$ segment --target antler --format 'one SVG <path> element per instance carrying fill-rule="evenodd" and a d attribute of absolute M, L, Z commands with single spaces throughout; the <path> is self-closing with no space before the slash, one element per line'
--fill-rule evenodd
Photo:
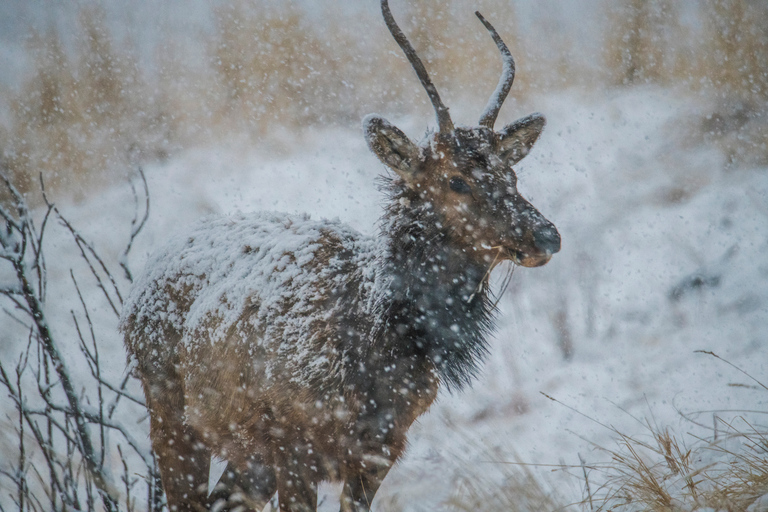
<path fill-rule="evenodd" d="M 501 77 L 495 91 L 489 100 L 480 118 L 479 124 L 492 129 L 500 109 L 510 90 L 515 76 L 515 63 L 510 51 L 493 26 L 481 15 L 479 11 L 475 11 L 476 15 L 490 33 L 501 54 L 503 62 L 503 68 Z"/>
<path fill-rule="evenodd" d="M 435 109 L 440 133 L 448 134 L 454 130 L 454 126 L 449 114 L 448 108 L 444 105 L 423 64 L 410 43 L 395 21 L 389 8 L 388 0 L 381 0 L 382 15 L 393 37 L 402 49 L 413 68 L 426 91 Z"/>

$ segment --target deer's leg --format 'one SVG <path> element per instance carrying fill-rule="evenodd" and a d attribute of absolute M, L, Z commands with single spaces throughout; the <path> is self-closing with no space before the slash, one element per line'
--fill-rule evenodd
<path fill-rule="evenodd" d="M 244 463 L 238 463 L 228 462 L 227 467 L 209 497 L 209 506 L 218 511 L 233 510 L 244 506 L 249 510 L 260 512 L 266 505 L 277 490 L 275 473 L 273 468 L 264 464 L 258 457 L 251 457 Z"/>
<path fill-rule="evenodd" d="M 309 478 L 307 468 L 302 466 L 302 462 L 295 458 L 278 468 L 276 473 L 277 479 L 277 488 L 280 512 L 315 512 L 317 507 L 317 482 Z"/>
<path fill-rule="evenodd" d="M 156 454 L 169 510 L 173 512 L 202 511 L 207 510 L 207 487 L 211 452 L 193 430 L 183 423 L 184 405 L 183 390 L 180 381 L 174 371 L 174 375 L 166 375 L 160 379 L 155 379 L 151 382 L 144 381 L 145 393 L 148 407 L 151 413 L 150 435 L 153 448 Z"/>
<path fill-rule="evenodd" d="M 358 472 L 354 473 L 346 478 L 342 494 L 340 500 L 341 507 L 340 508 L 341 512 L 366 512 L 370 510 L 371 504 L 377 491 L 386 475 L 391 467 L 391 462 L 382 460 L 381 462 L 372 461 L 364 468 Z"/>

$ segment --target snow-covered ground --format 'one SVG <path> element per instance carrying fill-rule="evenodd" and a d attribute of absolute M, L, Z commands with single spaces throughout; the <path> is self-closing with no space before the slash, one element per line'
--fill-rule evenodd
<path fill-rule="evenodd" d="M 483 375 L 470 390 L 457 395 L 444 394 L 410 431 L 410 449 L 379 490 L 377 502 L 397 510 L 434 510 L 442 508 L 462 475 L 481 475 L 500 482 L 511 469 L 505 462 L 524 462 L 568 504 L 583 499 L 580 456 L 590 465 L 610 458 L 596 446 L 615 448 L 611 426 L 630 435 L 647 436 L 642 420 L 711 439 L 713 433 L 682 418 L 688 412 L 704 425 L 712 425 L 714 415 L 731 421 L 745 410 L 768 411 L 765 392 L 730 384 L 755 384 L 742 374 L 701 350 L 711 350 L 765 383 L 768 326 L 768 168 L 727 170 L 721 151 L 703 143 L 699 127 L 706 110 L 706 100 L 682 99 L 672 91 L 648 88 L 605 97 L 570 93 L 530 101 L 548 117 L 548 126 L 532 153 L 518 166 L 520 190 L 560 231 L 564 246 L 548 265 L 535 269 L 517 268 L 511 285 L 500 301 L 499 325 Z M 253 148 L 238 140 L 214 148 L 190 149 L 167 162 L 145 167 L 152 198 L 152 217 L 132 252 L 131 267 L 139 269 L 150 251 L 172 234 L 206 213 L 264 210 L 310 213 L 314 217 L 338 218 L 363 232 L 373 233 L 381 210 L 375 177 L 386 171 L 366 146 L 360 130 L 335 128 L 274 151 L 266 144 Z M 133 204 L 129 187 L 121 183 L 79 204 L 58 206 L 108 258 L 116 259 L 126 241 Z M 78 257 L 62 235 L 49 235 L 57 257 L 49 261 L 51 289 L 48 301 L 52 323 L 66 325 L 73 305 L 56 299 L 70 286 L 69 269 Z M 107 370 L 117 377 L 124 371 L 122 346 L 110 311 L 96 310 Z M 415 139 L 425 128 L 423 119 L 392 119 Z M 325 486 L 322 510 L 337 509 L 336 488 Z M 146 441 L 148 420 L 135 424 L 135 438 Z"/>

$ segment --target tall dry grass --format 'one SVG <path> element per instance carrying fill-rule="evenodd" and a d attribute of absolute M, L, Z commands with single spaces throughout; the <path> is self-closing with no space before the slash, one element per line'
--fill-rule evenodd
<path fill-rule="evenodd" d="M 58 31 L 52 29 L 43 34 L 33 33 L 28 40 L 28 50 L 34 62 L 34 73 L 10 102 L 10 121 L 0 137 L 2 162 L 19 189 L 26 193 L 36 190 L 38 174 L 42 174 L 49 189 L 64 189 L 79 195 L 112 180 L 127 169 L 138 154 L 160 157 L 166 153 L 166 124 L 163 119 L 163 109 L 154 99 L 131 48 L 125 44 L 118 44 L 108 31 L 103 12 L 95 8 L 85 8 L 80 14 L 75 52 L 67 52 Z"/>
<path fill-rule="evenodd" d="M 309 17 L 305 8 L 291 2 L 277 4 L 266 0 L 240 1 L 211 7 L 212 31 L 202 32 L 198 42 L 205 62 L 196 61 L 171 38 L 157 44 L 154 66 L 143 65 L 130 41 L 117 41 L 103 10 L 86 3 L 73 30 L 75 45 L 67 44 L 56 29 L 31 34 L 26 48 L 34 69 L 10 99 L 10 113 L 0 133 L 0 158 L 20 190 L 32 194 L 37 189 L 37 175 L 42 173 L 49 189 L 81 195 L 128 172 L 140 160 L 163 158 L 179 148 L 244 135 L 254 142 L 271 141 L 288 130 L 299 139 L 301 132 L 336 123 L 357 124 L 362 116 L 373 111 L 416 113 L 432 119 L 431 107 L 411 69 L 377 16 L 350 20 L 332 12 L 319 19 Z M 452 102 L 486 91 L 477 101 L 479 109 L 495 87 L 501 65 L 496 48 L 469 8 L 457 0 L 446 2 L 429 0 L 401 7 L 398 16 L 418 47 L 443 95 Z M 500 0 L 483 0 L 480 5 L 503 33 L 518 57 L 520 68 L 538 62 L 519 42 L 512 9 Z M 515 95 L 521 97 L 541 69 L 521 73 Z"/>
<path fill-rule="evenodd" d="M 610 463 L 598 466 L 595 479 L 591 483 L 593 491 L 581 504 L 587 509 L 594 511 L 636 511 L 659 512 L 725 511 L 730 512 L 768 510 L 768 431 L 742 419 L 729 423 L 718 420 L 724 434 L 719 440 L 706 440 L 673 434 L 667 429 L 648 424 L 646 437 L 617 433 L 617 448 L 604 450 L 612 458 Z M 686 447 L 685 438 L 693 443 Z"/>
<path fill-rule="evenodd" d="M 698 62 L 699 74 L 704 78 L 706 86 L 715 91 L 720 100 L 719 107 L 707 121 L 704 126 L 711 140 L 720 145 L 733 165 L 768 165 L 768 65 L 768 3 L 754 0 L 708 0 L 706 25 L 711 37 L 707 46 L 707 57 Z"/>
<path fill-rule="evenodd" d="M 302 132 L 311 132 L 329 124 L 356 125 L 367 112 L 417 115 L 431 121 L 433 112 L 411 69 L 379 18 L 378 12 L 362 10 L 353 20 L 337 7 L 328 7 L 319 15 L 298 3 L 241 0 L 210 7 L 210 30 L 201 30 L 194 52 L 169 37 L 157 42 L 152 65 L 139 58 L 131 40 L 116 40 L 104 11 L 86 2 L 67 44 L 56 30 L 31 34 L 26 48 L 34 70 L 8 99 L 9 113 L 0 130 L 0 158 L 19 188 L 32 194 L 41 172 L 50 188 L 80 196 L 130 171 L 137 161 L 161 159 L 180 149 L 244 136 L 253 143 L 300 144 Z M 553 17 L 537 16 L 522 23 L 517 5 L 501 0 L 481 0 L 470 6 L 460 0 L 425 0 L 397 5 L 396 16 L 422 56 L 447 105 L 453 106 L 460 124 L 472 123 L 495 86 L 500 69 L 499 52 L 472 13 L 477 8 L 496 24 L 516 57 L 518 73 L 513 94 L 500 117 L 513 119 L 516 99 L 576 86 L 591 90 L 656 83 L 690 89 L 717 99 L 701 127 L 704 134 L 726 150 L 734 163 L 768 161 L 765 105 L 768 100 L 768 5 L 754 0 L 707 0 L 694 6 L 695 27 L 681 20 L 692 14 L 671 0 L 619 0 L 607 4 L 605 20 L 594 20 L 594 29 L 605 32 L 602 64 L 583 50 Z"/>
<path fill-rule="evenodd" d="M 529 512 L 566 510 L 561 497 L 557 496 L 552 487 L 547 486 L 523 464 L 511 464 L 507 461 L 495 460 L 495 464 L 503 466 L 501 483 L 488 476 L 486 469 L 481 467 L 468 470 L 465 475 L 455 481 L 453 486 L 455 490 L 445 504 L 448 510 L 459 512 L 481 511 L 492 512 Z M 498 460 L 489 451 L 489 457 Z"/>
<path fill-rule="evenodd" d="M 707 142 L 719 145 L 733 166 L 768 165 L 768 24 L 768 3 L 758 0 L 710 0 L 689 4 L 667 0 L 620 0 L 607 3 L 607 27 L 604 44 L 605 77 L 608 83 L 621 86 L 644 84 L 659 84 L 694 93 L 709 99 L 711 105 L 701 124 L 701 134 Z"/>
<path fill-rule="evenodd" d="M 700 423 L 697 413 L 681 414 L 688 422 L 688 428 L 698 429 L 706 434 L 675 433 L 653 421 L 645 420 L 645 433 L 630 435 L 613 429 L 617 447 L 612 449 L 598 446 L 598 450 L 609 456 L 610 462 L 590 466 L 592 479 L 585 470 L 587 496 L 581 504 L 591 512 L 599 511 L 690 512 L 760 512 L 768 510 L 768 427 L 759 422 L 768 412 L 759 410 L 742 411 L 729 420 L 715 413 L 711 425 Z M 724 362 L 751 380 L 754 385 L 728 384 L 736 388 L 752 388 L 761 393 L 768 393 L 768 387 L 758 379 L 712 352 L 698 351 Z"/>
<path fill-rule="evenodd" d="M 618 85 L 632 85 L 650 82 L 667 82 L 672 80 L 675 52 L 669 52 L 679 34 L 680 27 L 677 21 L 679 14 L 674 4 L 668 0 L 626 0 L 610 3 L 608 10 L 609 21 L 605 38 L 604 49 L 605 68 L 609 82 Z"/>

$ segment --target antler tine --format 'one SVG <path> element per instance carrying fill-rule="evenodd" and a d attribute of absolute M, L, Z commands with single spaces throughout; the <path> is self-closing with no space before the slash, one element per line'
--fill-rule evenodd
<path fill-rule="evenodd" d="M 405 54 L 426 91 L 435 109 L 440 133 L 449 133 L 454 130 L 454 126 L 449 114 L 449 109 L 442 102 L 436 88 L 431 81 L 427 72 L 422 62 L 418 56 L 415 50 L 397 24 L 393 17 L 388 4 L 388 0 L 381 0 L 381 6 L 383 17 L 390 32 Z"/>
<path fill-rule="evenodd" d="M 493 129 L 494 124 L 501 107 L 509 92 L 513 83 L 515 74 L 515 63 L 510 51 L 493 26 L 483 17 L 479 11 L 475 11 L 476 15 L 490 33 L 501 54 L 503 62 L 503 70 L 498 84 L 493 94 L 489 100 L 480 118 L 479 125 Z"/>

